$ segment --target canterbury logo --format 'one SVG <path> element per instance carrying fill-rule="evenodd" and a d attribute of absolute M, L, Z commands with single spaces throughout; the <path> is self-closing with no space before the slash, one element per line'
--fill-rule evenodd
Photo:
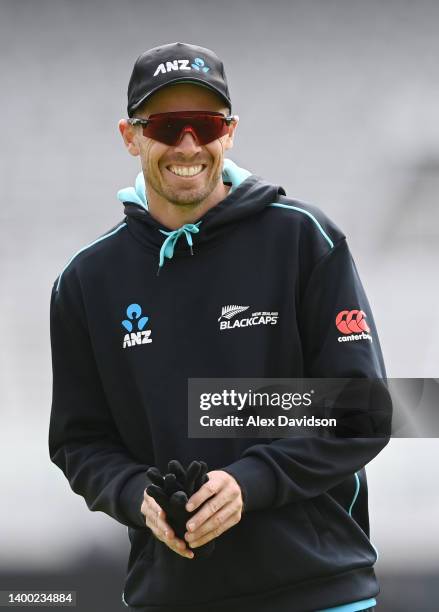
<path fill-rule="evenodd" d="M 229 306 L 223 306 L 221 311 L 221 315 L 218 319 L 219 322 L 222 318 L 229 320 L 236 315 L 248 309 L 250 307 L 248 306 L 227 305 Z"/>
<path fill-rule="evenodd" d="M 344 310 L 339 312 L 335 321 L 337 328 L 340 332 L 346 335 L 354 333 L 369 332 L 371 331 L 365 320 L 366 314 L 361 310 Z"/>

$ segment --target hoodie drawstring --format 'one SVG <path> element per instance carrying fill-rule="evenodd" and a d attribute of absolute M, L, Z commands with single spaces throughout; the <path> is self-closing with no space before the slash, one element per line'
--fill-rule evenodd
<path fill-rule="evenodd" d="M 160 269 L 164 264 L 165 257 L 171 259 L 174 254 L 174 248 L 178 239 L 184 234 L 191 251 L 191 255 L 193 255 L 192 245 L 193 247 L 192 233 L 197 233 L 201 230 L 197 227 L 201 224 L 200 220 L 197 224 L 188 223 L 177 229 L 169 232 L 162 230 L 158 230 L 163 234 L 167 236 L 160 249 L 160 255 L 159 264 L 157 272 L 158 276 Z"/>

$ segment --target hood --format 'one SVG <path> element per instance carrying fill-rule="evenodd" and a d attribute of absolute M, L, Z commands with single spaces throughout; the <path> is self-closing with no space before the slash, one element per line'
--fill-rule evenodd
<path fill-rule="evenodd" d="M 286 195 L 284 188 L 269 183 L 245 169 L 241 168 L 230 159 L 224 159 L 222 177 L 224 183 L 231 186 L 227 196 L 193 223 L 188 223 L 173 231 L 159 222 L 149 214 L 143 172 L 137 175 L 134 186 L 118 190 L 117 197 L 124 205 L 124 212 L 131 230 L 144 245 L 158 252 L 158 273 L 164 265 L 166 259 L 171 259 L 175 255 L 194 254 L 204 243 L 220 238 L 221 234 L 228 231 L 236 223 L 263 210 L 268 205 L 277 201 L 279 195 Z"/>

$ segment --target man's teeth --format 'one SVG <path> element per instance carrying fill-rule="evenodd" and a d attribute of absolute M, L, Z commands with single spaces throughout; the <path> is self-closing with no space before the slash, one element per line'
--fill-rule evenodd
<path fill-rule="evenodd" d="M 172 165 L 173 166 L 169 166 L 169 170 L 175 174 L 181 176 L 193 176 L 200 173 L 203 169 L 203 165 L 190 166 L 190 167 L 186 166 L 182 166 Z"/>

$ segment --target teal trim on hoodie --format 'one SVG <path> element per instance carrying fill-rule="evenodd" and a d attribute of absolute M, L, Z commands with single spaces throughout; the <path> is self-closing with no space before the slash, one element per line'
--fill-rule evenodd
<path fill-rule="evenodd" d="M 325 609 L 316 611 L 319 612 L 357 612 L 368 609 L 376 605 L 376 601 L 375 598 L 368 598 L 370 599 L 365 599 L 355 602 Z"/>

